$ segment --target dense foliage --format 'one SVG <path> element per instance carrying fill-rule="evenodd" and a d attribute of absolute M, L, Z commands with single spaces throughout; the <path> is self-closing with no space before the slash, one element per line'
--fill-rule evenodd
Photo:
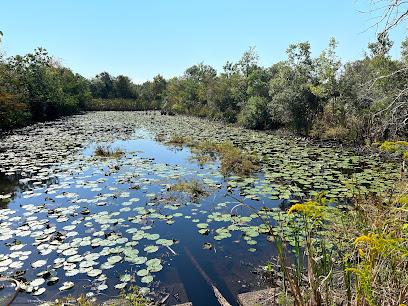
<path fill-rule="evenodd" d="M 26 124 L 33 121 L 50 119 L 82 110 L 154 110 L 161 109 L 164 114 L 185 114 L 215 119 L 238 124 L 249 129 L 266 129 L 287 128 L 299 134 L 328 139 L 344 139 L 358 142 L 407 137 L 408 110 L 406 85 L 408 80 L 407 58 L 408 50 L 408 40 L 402 43 L 401 60 L 393 59 L 388 55 L 393 43 L 387 37 L 379 36 L 377 42 L 369 44 L 369 51 L 362 59 L 342 64 L 336 54 L 337 41 L 332 37 L 327 48 L 317 57 L 312 56 L 310 43 L 306 42 L 290 45 L 287 51 L 287 60 L 279 62 L 269 67 L 262 67 L 253 48 L 244 53 L 241 59 L 235 63 L 227 62 L 220 73 L 210 66 L 201 63 L 188 68 L 182 76 L 165 79 L 160 75 L 142 84 L 134 84 L 129 77 L 121 75 L 115 77 L 106 72 L 101 73 L 91 80 L 86 79 L 59 64 L 41 48 L 30 54 L 0 59 L 0 128 L 8 128 Z"/>
<path fill-rule="evenodd" d="M 392 59 L 388 54 L 389 49 L 380 48 L 378 43 L 370 44 L 371 53 L 366 55 L 360 60 L 342 65 L 335 52 L 337 42 L 331 38 L 328 48 L 316 58 L 312 57 L 310 44 L 307 42 L 290 45 L 287 51 L 288 59 L 266 68 L 260 66 L 255 51 L 251 49 L 236 63 L 227 63 L 222 73 L 217 74 L 213 68 L 203 64 L 193 66 L 186 70 L 183 76 L 169 80 L 163 102 L 163 109 L 168 112 L 189 114 L 221 119 L 231 122 L 236 122 L 245 127 L 253 129 L 272 129 L 282 127 L 290 128 L 300 134 L 315 136 L 321 138 L 334 138 L 361 141 L 365 139 L 379 139 L 407 135 L 407 124 L 408 108 L 405 103 L 406 95 L 400 91 L 407 79 L 405 56 L 401 61 Z M 406 54 L 406 43 L 401 53 Z"/>
<path fill-rule="evenodd" d="M 161 75 L 157 75 L 151 82 L 149 81 L 139 85 L 131 82 L 130 78 L 122 75 L 115 77 L 106 72 L 102 72 L 90 81 L 90 89 L 95 100 L 90 103 L 88 107 L 91 110 L 146 110 L 159 109 L 163 100 L 163 96 L 166 86 L 166 81 Z"/>
<path fill-rule="evenodd" d="M 237 63 L 227 62 L 220 73 L 210 66 L 201 63 L 188 68 L 182 76 L 165 80 L 160 76 L 155 77 L 153 81 L 138 85 L 133 84 L 128 78 L 121 76 L 115 78 L 106 73 L 101 74 L 91 81 L 91 87 L 94 97 L 103 99 L 128 98 L 134 99 L 134 109 L 161 109 L 165 113 L 173 114 L 178 113 L 218 119 L 252 129 L 265 129 L 288 128 L 299 134 L 329 139 L 344 139 L 356 141 L 373 140 L 403 137 L 407 135 L 408 108 L 406 102 L 407 98 L 404 85 L 408 80 L 406 55 L 408 51 L 408 40 L 402 44 L 401 60 L 392 59 L 388 54 L 393 44 L 387 37 L 379 36 L 377 42 L 368 44 L 369 51 L 362 59 L 342 64 L 336 54 L 337 41 L 332 37 L 327 48 L 317 57 L 312 56 L 310 43 L 306 42 L 290 45 L 287 51 L 287 60 L 279 62 L 267 68 L 260 66 L 254 48 L 249 49 Z M 122 109 L 118 106 L 105 107 L 100 106 L 99 109 Z M 140 104 L 143 100 L 143 108 L 135 106 Z M 114 104 L 106 99 L 108 105 Z"/>
<path fill-rule="evenodd" d="M 30 122 L 52 119 L 56 118 L 60 116 L 72 114 L 84 108 L 86 103 L 91 99 L 88 82 L 84 77 L 74 73 L 69 69 L 62 66 L 47 54 L 46 50 L 39 48 L 32 53 L 24 56 L 16 56 L 8 58 L 0 57 L 0 129 L 25 125 Z"/>

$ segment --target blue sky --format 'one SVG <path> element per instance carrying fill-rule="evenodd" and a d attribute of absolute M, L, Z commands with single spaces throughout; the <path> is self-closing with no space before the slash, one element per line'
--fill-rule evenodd
<path fill-rule="evenodd" d="M 87 77 L 91 77 L 102 71 L 107 71 L 115 75 L 120 74 L 128 75 L 136 82 L 147 80 L 159 73 L 168 77 L 182 74 L 187 67 L 203 61 L 220 70 L 226 61 L 237 61 L 248 46 L 255 46 L 261 63 L 268 66 L 285 58 L 285 50 L 290 43 L 309 40 L 316 55 L 326 47 L 330 37 L 334 36 L 339 41 L 338 54 L 344 61 L 360 58 L 368 43 L 375 39 L 375 29 L 368 29 L 374 22 L 375 15 L 359 12 L 368 10 L 369 0 L 289 0 L 285 1 L 269 0 L 60 0 L 2 0 L 0 14 L 0 28 L 4 33 L 1 49 L 8 55 L 23 54 L 31 51 L 38 46 L 44 47 L 65 65 Z M 399 54 L 399 43 L 405 34 L 405 28 L 401 27 L 390 36 L 396 42 L 391 54 L 396 58 Z"/>

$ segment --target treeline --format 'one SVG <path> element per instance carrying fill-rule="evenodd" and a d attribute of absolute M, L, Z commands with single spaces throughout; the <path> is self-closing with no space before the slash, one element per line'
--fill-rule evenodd
<path fill-rule="evenodd" d="M 89 105 L 90 110 L 157 110 L 161 108 L 166 88 L 166 81 L 161 75 L 157 75 L 152 81 L 148 81 L 142 84 L 134 84 L 128 77 L 121 75 L 114 77 L 107 72 L 103 72 L 91 80 L 90 81 L 90 89 L 94 99 Z"/>
<path fill-rule="evenodd" d="M 87 80 L 83 77 L 62 66 L 51 57 L 48 54 L 46 50 L 39 48 L 33 53 L 22 56 L 18 55 L 13 57 L 7 58 L 0 54 L 0 129 L 4 129 L 26 125 L 32 122 L 54 119 L 60 116 L 73 114 L 85 108 L 86 103 L 92 99 Z"/>
<path fill-rule="evenodd" d="M 187 69 L 183 76 L 168 80 L 162 108 L 169 112 L 190 114 L 226 120 L 253 129 L 274 129 L 283 127 L 292 129 L 300 134 L 326 138 L 350 139 L 361 142 L 366 139 L 379 139 L 402 136 L 407 136 L 408 106 L 407 102 L 408 80 L 407 62 L 408 58 L 408 45 L 406 40 L 403 44 L 401 60 L 394 60 L 388 54 L 392 44 L 388 39 L 382 39 L 369 45 L 369 52 L 360 60 L 342 64 L 335 52 L 337 42 L 332 38 L 328 47 L 317 57 L 312 57 L 310 44 L 306 42 L 290 45 L 287 51 L 288 58 L 267 68 L 260 66 L 255 51 L 251 49 L 236 63 L 227 63 L 219 75 L 212 67 L 202 64 L 196 65 Z"/>
<path fill-rule="evenodd" d="M 369 44 L 367 53 L 359 60 L 342 64 L 336 54 L 337 41 L 331 39 L 327 48 L 316 57 L 312 56 L 310 43 L 306 42 L 290 45 L 287 51 L 287 59 L 268 67 L 262 67 L 253 47 L 244 53 L 241 59 L 235 63 L 227 62 L 219 74 L 212 66 L 201 63 L 188 68 L 183 75 L 166 80 L 158 74 L 153 80 L 140 84 L 134 84 L 128 77 L 121 75 L 116 77 L 104 72 L 88 80 L 60 65 L 41 48 L 31 55 L 0 58 L 0 127 L 4 128 L 18 126 L 33 121 L 50 119 L 82 110 L 141 110 L 160 109 L 167 114 L 185 114 L 222 120 L 252 129 L 271 129 L 286 128 L 302 135 L 331 139 L 345 139 L 360 142 L 372 140 L 407 137 L 408 109 L 408 41 L 403 41 L 400 60 L 393 59 L 388 55 L 393 43 L 386 36 L 379 36 L 377 42 Z"/>
<path fill-rule="evenodd" d="M 310 43 L 306 42 L 290 45 L 287 51 L 287 60 L 279 62 L 269 67 L 262 67 L 253 47 L 236 63 L 227 62 L 219 74 L 212 66 L 201 63 L 188 68 L 182 76 L 166 80 L 159 75 L 152 80 L 141 85 L 133 84 L 128 78 L 121 76 L 115 78 L 106 73 L 101 74 L 91 81 L 92 96 L 107 100 L 99 100 L 100 109 L 122 109 L 120 103 L 108 99 L 123 98 L 134 99 L 134 109 L 162 109 L 163 113 L 192 115 L 222 120 L 252 129 L 270 129 L 285 128 L 293 130 L 298 134 L 329 139 L 345 139 L 359 142 L 402 137 L 407 137 L 408 109 L 407 99 L 408 87 L 408 41 L 403 42 L 402 47 L 401 59 L 395 60 L 388 55 L 393 43 L 386 36 L 379 36 L 377 42 L 369 44 L 367 53 L 359 60 L 342 64 L 336 53 L 337 41 L 332 37 L 327 48 L 316 57 L 312 56 Z"/>

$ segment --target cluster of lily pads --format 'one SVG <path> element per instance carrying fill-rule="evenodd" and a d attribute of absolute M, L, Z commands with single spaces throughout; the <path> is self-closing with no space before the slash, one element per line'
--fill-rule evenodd
<path fill-rule="evenodd" d="M 90 293 L 96 294 L 109 289 L 120 290 L 133 283 L 144 286 L 146 291 L 160 278 L 155 276 L 171 261 L 166 258 L 176 255 L 178 237 L 174 237 L 171 228 L 159 230 L 157 225 L 189 224 L 194 230 L 190 235 L 198 235 L 206 241 L 203 247 L 207 249 L 239 236 L 245 242 L 247 250 L 253 252 L 269 229 L 254 212 L 243 209 L 230 210 L 238 203 L 224 194 L 234 194 L 257 208 L 267 205 L 279 205 L 281 201 L 294 201 L 309 197 L 322 190 L 329 190 L 328 197 L 345 198 L 352 196 L 352 187 L 359 193 L 382 192 L 390 188 L 395 180 L 396 165 L 379 161 L 379 156 L 361 156 L 350 150 L 319 146 L 294 138 L 285 138 L 208 122 L 195 118 L 161 116 L 157 114 L 106 112 L 75 116 L 51 123 L 40 123 L 17 131 L 1 140 L 4 149 L 0 153 L 0 174 L 17 179 L 18 184 L 13 192 L 1 195 L 0 201 L 7 200 L 8 208 L 0 210 L 0 274 L 13 277 L 22 281 L 22 289 L 34 295 L 41 295 L 51 290 L 64 292 L 76 287 L 79 279 L 88 279 Z M 208 139 L 215 142 L 233 141 L 235 145 L 252 154 L 256 154 L 262 162 L 259 173 L 251 177 L 241 177 L 234 175 L 224 178 L 216 163 L 204 166 L 188 161 L 181 165 L 154 161 L 156 156 L 142 157 L 143 146 L 126 152 L 114 160 L 95 156 L 85 149 L 96 143 L 109 144 L 119 139 L 153 138 L 159 134 L 169 138 L 173 135 L 182 135 L 198 141 Z M 175 183 L 193 178 L 200 180 L 210 193 L 203 198 L 193 202 L 184 192 L 172 192 L 170 187 Z M 277 214 L 272 210 L 267 215 L 272 218 Z M 143 128 L 150 133 L 136 132 Z"/>

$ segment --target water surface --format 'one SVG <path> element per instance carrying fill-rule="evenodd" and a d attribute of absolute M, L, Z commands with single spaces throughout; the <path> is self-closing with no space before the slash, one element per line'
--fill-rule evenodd
<path fill-rule="evenodd" d="M 101 301 L 117 296 L 121 289 L 136 285 L 146 291 L 151 289 L 157 298 L 170 294 L 169 305 L 190 301 L 196 306 L 217 305 L 211 288 L 193 263 L 192 256 L 232 305 L 236 305 L 235 298 L 238 293 L 267 286 L 258 273 L 259 267 L 274 256 L 273 244 L 266 239 L 266 230 L 251 209 L 237 205 L 237 198 L 255 209 L 266 208 L 278 210 L 322 190 L 331 190 L 328 196 L 345 198 L 351 194 L 346 183 L 354 181 L 360 192 L 380 192 L 393 185 L 395 165 L 381 161 L 379 156 L 361 156 L 350 150 L 311 144 L 299 139 L 281 138 L 266 134 L 229 127 L 192 118 L 160 116 L 156 113 L 139 113 L 103 112 L 71 117 L 52 123 L 38 124 L 1 139 L 5 151 L 0 153 L 0 193 L 3 199 L 0 214 L 0 273 L 18 278 L 28 284 L 27 293 L 19 294 L 15 305 L 39 303 L 68 295 L 90 294 Z M 176 147 L 155 140 L 159 134 L 165 140 L 176 134 L 201 140 L 232 141 L 243 149 L 258 155 L 262 162 L 260 172 L 249 178 L 221 175 L 217 161 L 200 166 L 188 147 Z M 187 193 L 170 191 L 173 184 L 198 181 L 207 190 L 207 195 L 196 198 Z M 94 156 L 95 147 L 100 144 L 122 149 L 125 154 L 118 158 L 102 158 Z"/>

